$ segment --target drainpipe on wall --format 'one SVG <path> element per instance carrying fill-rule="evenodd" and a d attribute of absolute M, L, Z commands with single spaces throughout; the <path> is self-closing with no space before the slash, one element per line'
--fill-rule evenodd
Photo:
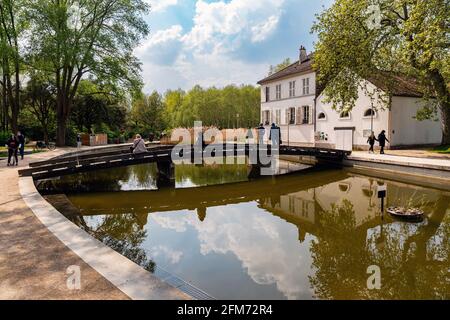
<path fill-rule="evenodd" d="M 314 114 L 313 125 L 314 130 L 313 135 L 313 145 L 315 148 L 316 144 L 316 141 L 315 136 L 317 129 L 316 122 L 317 116 L 316 111 L 317 113 L 316 109 L 316 105 L 317 97 L 315 97 L 314 100 L 314 109 L 313 116 Z"/>

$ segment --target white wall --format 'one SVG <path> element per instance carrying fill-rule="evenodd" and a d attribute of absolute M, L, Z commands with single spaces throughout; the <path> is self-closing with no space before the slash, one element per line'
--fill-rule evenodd
<path fill-rule="evenodd" d="M 340 119 L 337 111 L 332 109 L 332 105 L 324 102 L 324 96 L 320 95 L 317 100 L 316 109 L 316 117 L 317 121 L 316 130 L 318 132 L 322 132 L 328 135 L 328 141 L 316 141 L 316 143 L 332 144 L 334 148 L 336 142 L 336 127 L 356 127 L 353 136 L 353 145 L 356 147 L 363 147 L 368 146 L 367 141 L 367 137 L 364 137 L 364 130 L 371 130 L 371 117 L 363 117 L 366 110 L 371 108 L 371 103 L 370 98 L 366 95 L 362 89 L 359 89 L 359 97 L 356 102 L 355 106 L 350 113 L 350 119 Z M 377 136 L 382 130 L 389 132 L 389 111 L 385 108 L 384 110 L 378 109 L 373 120 L 373 130 Z M 317 117 L 323 111 L 326 115 L 326 120 L 318 120 Z M 369 83 L 367 83 L 369 91 L 375 90 L 375 86 Z M 378 104 L 375 101 L 375 106 Z"/>
<path fill-rule="evenodd" d="M 313 125 L 305 124 L 297 124 L 289 126 L 289 135 L 286 119 L 286 114 L 289 108 L 295 108 L 297 113 L 298 108 L 305 106 L 310 106 L 312 118 L 314 116 L 313 107 L 314 107 L 315 89 L 316 76 L 314 72 L 299 75 L 270 82 L 261 86 L 261 117 L 264 111 L 269 110 L 271 114 L 270 123 L 275 122 L 280 126 L 283 143 L 287 143 L 289 138 L 289 143 L 310 144 L 314 143 L 314 132 Z M 296 81 L 295 97 L 289 99 L 289 82 Z M 309 95 L 303 95 L 303 78 L 309 78 Z M 276 101 L 276 85 L 278 85 L 281 84 L 281 99 Z M 271 101 L 265 102 L 265 87 L 270 87 L 270 95 Z M 276 110 L 281 110 L 280 121 L 276 121 Z M 266 139 L 268 139 L 269 133 L 269 127 L 266 127 Z M 260 122 L 264 122 L 262 118 Z"/>
<path fill-rule="evenodd" d="M 392 101 L 391 116 L 391 129 L 390 133 L 392 146 L 414 145 L 427 144 L 437 144 L 441 143 L 442 137 L 442 132 L 439 121 L 426 120 L 424 121 L 417 121 L 414 117 L 416 114 L 417 110 L 423 106 L 425 102 L 421 98 L 403 97 L 393 97 Z"/>

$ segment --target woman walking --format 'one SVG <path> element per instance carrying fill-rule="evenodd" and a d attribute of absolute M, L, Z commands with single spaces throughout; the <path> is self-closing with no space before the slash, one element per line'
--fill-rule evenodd
<path fill-rule="evenodd" d="M 19 142 L 15 134 L 11 134 L 11 137 L 7 140 L 6 145 L 8 149 L 8 164 L 6 165 L 11 166 L 18 165 L 18 154 Z M 13 161 L 11 164 L 11 159 L 13 159 Z"/>
<path fill-rule="evenodd" d="M 374 153 L 374 147 L 375 141 L 378 141 L 375 136 L 374 132 L 372 131 L 371 135 L 368 138 L 367 143 L 368 143 L 370 147 L 369 149 L 369 153 Z"/>

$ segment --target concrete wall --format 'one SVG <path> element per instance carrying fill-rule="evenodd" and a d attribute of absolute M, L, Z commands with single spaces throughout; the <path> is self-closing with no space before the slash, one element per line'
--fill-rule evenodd
<path fill-rule="evenodd" d="M 367 137 L 363 135 L 365 130 L 371 131 L 371 117 L 364 117 L 364 113 L 371 108 L 371 102 L 369 97 L 360 89 L 358 98 L 355 106 L 350 113 L 350 119 L 341 119 L 339 113 L 335 110 L 332 109 L 332 105 L 324 102 L 324 96 L 320 95 L 317 100 L 316 109 L 316 119 L 317 123 L 316 128 L 316 132 L 321 134 L 321 136 L 328 137 L 328 140 L 316 140 L 316 145 L 321 145 L 334 148 L 336 143 L 336 127 L 355 127 L 355 130 L 353 134 L 353 144 L 355 149 L 363 149 L 368 148 L 367 141 Z M 373 130 L 376 135 L 383 130 L 389 131 L 389 112 L 386 108 L 382 111 L 380 107 L 373 119 Z M 317 118 L 321 112 L 325 112 L 326 118 L 323 120 Z M 369 90 L 375 90 L 374 86 L 368 83 L 367 83 Z M 378 104 L 375 101 L 375 106 Z"/>
<path fill-rule="evenodd" d="M 425 103 L 422 99 L 409 97 L 393 97 L 391 111 L 391 123 L 390 130 L 391 146 L 396 147 L 407 145 L 418 145 L 437 144 L 441 143 L 442 136 L 442 132 L 439 121 L 425 120 L 427 121 L 419 121 L 414 118 L 418 109 L 422 107 Z"/>

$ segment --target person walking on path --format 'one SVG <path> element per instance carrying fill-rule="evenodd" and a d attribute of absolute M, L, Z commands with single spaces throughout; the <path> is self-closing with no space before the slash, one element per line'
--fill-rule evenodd
<path fill-rule="evenodd" d="M 132 150 L 133 154 L 137 155 L 138 154 L 142 154 L 147 152 L 147 150 L 144 139 L 143 140 L 140 134 L 136 134 L 136 137 L 133 143 Z"/>
<path fill-rule="evenodd" d="M 281 129 L 274 123 L 273 122 L 271 126 L 269 140 L 271 140 L 273 146 L 278 146 L 282 144 L 281 135 Z"/>
<path fill-rule="evenodd" d="M 380 149 L 380 154 L 384 154 L 384 150 L 386 142 L 386 141 L 389 142 L 385 134 L 386 131 L 384 130 L 382 130 L 380 134 L 378 136 L 378 140 L 381 150 Z"/>
<path fill-rule="evenodd" d="M 11 134 L 11 137 L 7 140 L 6 145 L 6 146 L 8 149 L 8 166 L 15 165 L 17 166 L 18 164 L 18 155 L 17 153 L 19 145 L 19 142 L 17 138 L 14 134 Z M 11 159 L 13 159 L 13 161 L 11 164 Z"/>
<path fill-rule="evenodd" d="M 262 145 L 264 142 L 265 128 L 263 124 L 261 123 L 257 129 L 258 135 L 258 144 Z"/>
<path fill-rule="evenodd" d="M 374 147 L 375 141 L 378 141 L 378 138 L 377 140 L 374 133 L 373 130 L 371 134 L 368 138 L 367 143 L 368 143 L 370 147 L 369 149 L 369 153 L 374 153 Z"/>
<path fill-rule="evenodd" d="M 25 139 L 25 137 L 21 131 L 18 131 L 17 136 L 17 137 L 19 144 L 19 150 L 21 158 L 22 161 L 24 158 Z"/>

